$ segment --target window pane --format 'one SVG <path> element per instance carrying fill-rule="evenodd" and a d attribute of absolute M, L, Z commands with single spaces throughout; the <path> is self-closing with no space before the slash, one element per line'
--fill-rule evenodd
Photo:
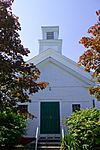
<path fill-rule="evenodd" d="M 28 110 L 28 105 L 19 105 L 18 108 L 19 110 L 27 112 Z"/>
<path fill-rule="evenodd" d="M 54 32 L 47 32 L 47 39 L 54 39 Z"/>
<path fill-rule="evenodd" d="M 80 108 L 80 104 L 72 104 L 72 112 L 75 112 L 77 109 L 79 112 Z"/>

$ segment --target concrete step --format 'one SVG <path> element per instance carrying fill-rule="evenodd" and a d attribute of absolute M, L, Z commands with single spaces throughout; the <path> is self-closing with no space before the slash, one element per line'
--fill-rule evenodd
<path fill-rule="evenodd" d="M 61 145 L 60 138 L 39 138 L 37 148 L 38 146 L 38 150 L 60 150 Z M 25 147 L 30 149 L 29 150 L 33 149 L 34 150 L 35 148 L 35 141 L 32 141 L 32 142 L 26 145 Z"/>
<path fill-rule="evenodd" d="M 38 146 L 38 150 L 60 150 L 60 146 Z"/>
<path fill-rule="evenodd" d="M 59 142 L 57 141 L 39 141 L 38 144 L 38 150 L 60 150 L 61 144 L 59 140 Z"/>

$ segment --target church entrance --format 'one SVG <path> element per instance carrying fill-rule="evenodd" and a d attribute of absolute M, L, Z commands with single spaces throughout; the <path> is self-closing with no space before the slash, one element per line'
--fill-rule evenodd
<path fill-rule="evenodd" d="M 59 104 L 60 106 L 59 102 L 41 102 L 40 105 L 40 134 L 60 134 L 60 108 Z"/>

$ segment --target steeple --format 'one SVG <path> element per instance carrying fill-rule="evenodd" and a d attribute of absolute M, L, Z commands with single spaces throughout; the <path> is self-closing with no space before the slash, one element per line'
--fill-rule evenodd
<path fill-rule="evenodd" d="M 43 26 L 41 27 L 42 31 L 42 39 L 39 40 L 39 53 L 40 53 L 48 49 L 52 49 L 60 53 L 62 53 L 62 41 L 63 40 L 59 39 L 59 26 Z"/>

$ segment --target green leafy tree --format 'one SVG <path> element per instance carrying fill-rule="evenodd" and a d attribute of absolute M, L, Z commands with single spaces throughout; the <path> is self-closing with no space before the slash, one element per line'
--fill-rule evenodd
<path fill-rule="evenodd" d="M 66 134 L 64 140 L 62 144 L 63 149 L 66 150 L 66 149 L 71 150 L 99 150 L 100 148 L 100 111 L 95 108 L 93 109 L 89 109 L 77 111 L 73 113 L 70 117 L 66 118 L 65 127 L 66 125 Z"/>
<path fill-rule="evenodd" d="M 39 82 L 35 81 L 39 78 L 40 75 L 40 72 L 36 67 L 34 64 L 26 64 L 23 58 L 23 56 L 28 56 L 29 50 L 22 45 L 18 31 L 21 30 L 20 24 L 18 20 L 18 16 L 17 18 L 12 12 L 11 6 L 13 2 L 13 0 L 0 0 L 0 106 L 1 108 L 5 105 L 13 106 L 16 105 L 16 102 L 25 102 L 30 101 L 29 98 L 29 94 L 34 93 L 39 91 L 37 90 L 43 89 L 49 84 L 45 82 Z"/>
<path fill-rule="evenodd" d="M 96 85 L 95 87 L 91 87 L 89 90 L 91 95 L 94 95 L 99 101 L 100 99 L 100 11 L 99 9 L 96 13 L 98 17 L 98 22 L 92 26 L 88 29 L 88 33 L 90 34 L 90 37 L 82 37 L 82 39 L 80 41 L 81 45 L 82 43 L 86 49 L 86 51 L 82 54 L 84 55 L 80 56 L 79 60 L 79 64 L 83 66 L 84 66 L 84 70 L 88 72 L 93 71 L 92 76 L 94 78 L 96 78 Z"/>
<path fill-rule="evenodd" d="M 9 107 L 5 107 L 7 108 L 1 111 L 0 112 L 0 146 L 6 146 L 4 147 L 11 146 L 18 144 L 19 139 L 22 135 L 24 132 L 24 130 L 26 126 L 26 121 L 25 117 L 19 114 L 18 114 L 17 110 L 13 109 Z"/>

